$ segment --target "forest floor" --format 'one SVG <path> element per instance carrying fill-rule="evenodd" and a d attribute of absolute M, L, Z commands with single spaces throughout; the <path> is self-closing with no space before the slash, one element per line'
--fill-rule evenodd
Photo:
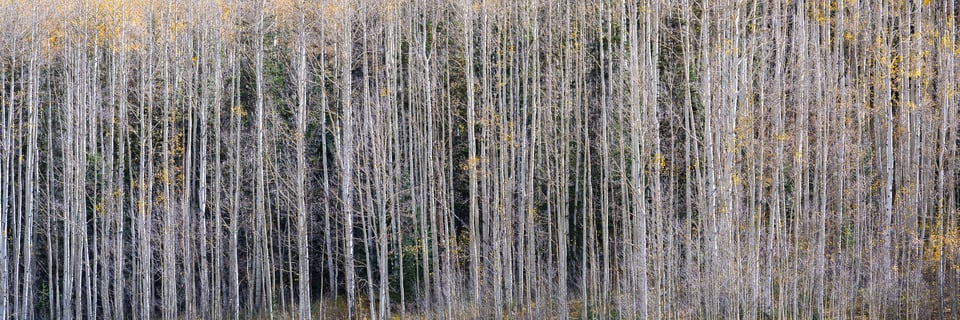
<path fill-rule="evenodd" d="M 897 306 L 890 306 L 888 317 L 895 319 L 941 319 L 941 304 L 943 311 L 943 319 L 954 319 L 958 315 L 956 310 L 960 310 L 960 301 L 957 300 L 958 276 L 956 272 L 946 272 L 943 291 L 942 304 L 938 292 L 926 292 L 925 296 L 934 298 L 922 302 L 917 307 L 899 306 L 907 308 L 896 313 Z M 390 319 L 476 319 L 474 307 L 457 307 L 452 310 L 453 315 L 447 315 L 445 310 L 440 309 L 429 312 L 425 312 L 416 306 L 410 306 L 405 310 L 401 310 L 399 304 L 393 304 Z M 311 309 L 312 319 L 347 319 L 348 315 L 346 299 L 341 296 L 336 299 L 325 299 L 313 302 Z M 548 308 L 538 308 L 534 306 L 528 306 L 514 309 L 504 315 L 504 319 L 558 319 L 556 306 Z M 570 302 L 569 313 L 569 319 L 599 319 L 599 315 L 593 310 L 585 309 L 579 300 L 574 300 Z M 250 318 L 256 319 L 297 319 L 296 306 L 289 306 L 288 311 L 279 311 L 272 317 L 262 314 Z M 362 295 L 358 299 L 355 319 L 370 319 L 369 303 Z M 936 290 L 938 280 L 936 274 L 936 268 L 931 271 L 928 266 L 924 271 L 924 281 L 928 283 L 931 290 Z M 854 312 L 853 319 L 872 319 L 864 309 L 859 312 Z M 610 310 L 607 319 L 619 319 L 615 310 Z"/>

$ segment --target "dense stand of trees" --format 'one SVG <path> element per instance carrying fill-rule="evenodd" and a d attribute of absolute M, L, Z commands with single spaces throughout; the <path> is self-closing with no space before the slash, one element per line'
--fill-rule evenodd
<path fill-rule="evenodd" d="M 110 319 L 115 318 L 211 319 L 245 317 L 348 318 L 709 318 L 956 318 L 960 309 L 960 48 L 955 1 L 920 0 L 850 1 L 642 0 L 638 1 L 358 0 L 7 0 L 0 6 L 0 318 Z"/>

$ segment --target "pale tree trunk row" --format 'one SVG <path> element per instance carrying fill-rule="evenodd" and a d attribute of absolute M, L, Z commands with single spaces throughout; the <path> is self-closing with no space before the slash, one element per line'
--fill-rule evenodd
<path fill-rule="evenodd" d="M 947 318 L 960 309 L 960 186 L 956 4 L 948 1 L 493 1 L 258 0 L 242 1 L 39 1 L 0 3 L 0 253 L 0 318 L 437 318 Z"/>

